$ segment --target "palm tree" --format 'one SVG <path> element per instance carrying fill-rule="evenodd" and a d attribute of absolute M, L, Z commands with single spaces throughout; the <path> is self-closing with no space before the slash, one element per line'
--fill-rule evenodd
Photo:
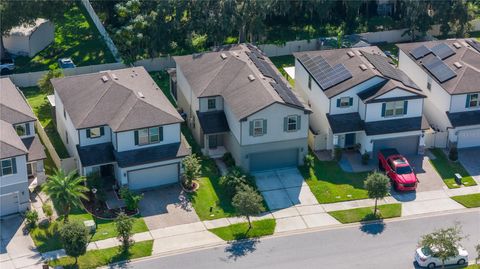
<path fill-rule="evenodd" d="M 64 217 L 64 222 L 68 222 L 68 215 L 71 209 L 75 207 L 82 207 L 81 199 L 89 200 L 85 193 L 90 190 L 84 185 L 85 177 L 78 175 L 76 169 L 67 174 L 61 169 L 55 171 L 53 175 L 49 176 L 49 180 L 44 184 L 43 190 L 58 207 L 63 211 Z"/>

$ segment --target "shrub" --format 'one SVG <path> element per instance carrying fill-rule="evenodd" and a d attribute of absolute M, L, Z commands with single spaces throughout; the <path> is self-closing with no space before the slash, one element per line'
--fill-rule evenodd
<path fill-rule="evenodd" d="M 362 159 L 361 160 L 363 165 L 367 165 L 369 163 L 370 157 L 370 153 L 369 155 L 366 151 L 362 156 Z"/>
<path fill-rule="evenodd" d="M 118 234 L 117 238 L 122 244 L 122 249 L 125 253 L 134 242 L 131 238 L 132 236 L 132 232 L 133 224 L 134 220 L 130 217 L 128 216 L 124 213 L 120 213 L 115 220 L 115 227 Z"/>
<path fill-rule="evenodd" d="M 45 202 L 42 206 L 42 209 L 46 216 L 48 217 L 49 221 L 51 221 L 53 214 L 53 209 L 51 205 L 46 203 Z"/>
<path fill-rule="evenodd" d="M 62 226 L 60 230 L 60 235 L 63 247 L 65 250 L 66 254 L 75 258 L 75 264 L 77 264 L 78 257 L 86 253 L 88 242 L 88 238 L 89 234 L 88 230 L 82 223 L 78 222 L 71 222 Z"/>
<path fill-rule="evenodd" d="M 38 82 L 38 86 L 41 90 L 43 92 L 49 94 L 53 94 L 53 86 L 50 81 L 51 79 L 55 78 L 59 78 L 64 76 L 62 69 L 50 69 Z"/>
<path fill-rule="evenodd" d="M 26 224 L 28 228 L 34 228 L 37 226 L 38 218 L 39 220 L 38 213 L 38 212 L 34 210 L 28 210 L 27 212 L 26 210 L 25 216 L 26 220 Z"/>
<path fill-rule="evenodd" d="M 458 159 L 458 152 L 457 147 L 453 146 L 454 147 L 450 147 L 449 154 L 449 159 L 452 161 L 457 161 Z"/>
<path fill-rule="evenodd" d="M 307 154 L 304 159 L 304 162 L 306 166 L 310 169 L 313 169 L 314 167 L 315 161 L 315 157 L 311 154 Z"/>
<path fill-rule="evenodd" d="M 221 177 L 219 182 L 220 184 L 224 189 L 227 195 L 231 198 L 236 194 L 239 187 L 245 185 L 252 186 L 252 182 L 250 177 L 245 174 L 239 167 L 232 167 L 226 175 Z"/>
<path fill-rule="evenodd" d="M 138 194 L 131 191 L 128 188 L 124 187 L 120 189 L 120 194 L 121 198 L 125 200 L 126 208 L 131 211 L 134 211 L 138 209 L 138 205 L 139 203 L 143 198 L 143 194 Z"/>
<path fill-rule="evenodd" d="M 200 160 L 195 154 L 187 156 L 183 159 L 182 164 L 184 171 L 183 177 L 184 181 L 183 183 L 186 188 L 192 188 L 193 186 L 193 180 L 194 180 L 201 175 L 201 165 Z"/>
<path fill-rule="evenodd" d="M 226 152 L 223 156 L 222 159 L 223 161 L 229 168 L 235 166 L 235 161 L 231 153 L 230 152 Z"/>

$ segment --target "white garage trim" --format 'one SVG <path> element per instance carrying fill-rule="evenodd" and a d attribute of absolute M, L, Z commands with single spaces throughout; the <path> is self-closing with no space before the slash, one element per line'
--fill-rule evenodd
<path fill-rule="evenodd" d="M 3 216 L 18 213 L 20 210 L 20 206 L 19 193 L 17 190 L 16 192 L 8 193 L 9 194 L 0 195 L 0 216 Z M 16 200 L 13 196 L 16 195 Z"/>
<path fill-rule="evenodd" d="M 372 140 L 373 146 L 373 153 L 374 158 L 376 158 L 378 151 L 385 148 L 396 148 L 400 153 L 405 155 L 414 154 L 418 154 L 418 150 L 420 135 L 415 135 L 413 136 L 407 136 L 387 138 L 384 139 Z"/>
<path fill-rule="evenodd" d="M 153 188 L 168 185 L 177 183 L 179 181 L 180 171 L 180 163 L 175 163 L 171 164 L 167 164 L 147 167 L 143 168 L 128 170 L 127 175 L 128 185 L 130 189 L 135 190 L 141 190 Z"/>
<path fill-rule="evenodd" d="M 464 148 L 471 147 L 480 146 L 480 128 L 474 128 L 476 129 L 471 129 L 459 130 L 457 136 L 457 147 L 460 148 Z"/>

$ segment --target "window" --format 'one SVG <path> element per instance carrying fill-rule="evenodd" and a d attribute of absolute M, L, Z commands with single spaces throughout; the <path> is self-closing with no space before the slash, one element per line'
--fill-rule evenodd
<path fill-rule="evenodd" d="M 342 97 L 338 99 L 337 100 L 337 107 L 343 108 L 352 106 L 353 104 L 353 98 L 349 97 Z"/>
<path fill-rule="evenodd" d="M 289 132 L 296 131 L 300 129 L 300 120 L 301 120 L 300 116 L 296 115 L 291 115 L 293 116 L 289 116 L 285 117 L 284 122 L 284 131 Z"/>
<path fill-rule="evenodd" d="M 261 136 L 265 134 L 266 134 L 266 120 L 261 119 L 257 119 L 250 122 L 250 132 L 252 136 Z"/>
<path fill-rule="evenodd" d="M 398 116 L 406 114 L 406 101 L 397 101 L 393 102 L 383 103 L 384 111 L 383 116 L 387 117 L 392 116 Z"/>
<path fill-rule="evenodd" d="M 208 99 L 208 110 L 215 109 L 216 109 L 216 99 L 212 98 L 213 99 Z"/>
<path fill-rule="evenodd" d="M 480 105 L 479 94 L 477 93 L 473 93 L 475 94 L 471 94 L 467 95 L 467 108 L 470 107 L 480 107 Z"/>
<path fill-rule="evenodd" d="M 432 78 L 431 77 L 427 77 L 427 89 L 431 91 L 432 83 Z"/>
<path fill-rule="evenodd" d="M 15 129 L 18 135 L 21 136 L 30 135 L 29 123 L 21 123 L 23 124 L 15 125 Z"/>
<path fill-rule="evenodd" d="M 65 134 L 66 144 L 70 143 L 69 142 L 69 140 L 67 131 L 65 131 Z"/>
<path fill-rule="evenodd" d="M 104 135 L 104 131 L 103 127 L 97 127 L 93 128 L 87 129 L 87 137 L 90 138 L 96 138 L 100 137 Z"/>
<path fill-rule="evenodd" d="M 10 159 L 5 159 L 0 162 L 0 176 L 14 174 L 16 173 L 16 163 L 15 158 L 8 158 Z"/>
<path fill-rule="evenodd" d="M 152 128 L 147 128 L 138 130 L 134 132 L 135 138 L 135 145 L 141 145 L 152 144 L 157 143 L 163 140 L 163 127 L 150 127 Z"/>
<path fill-rule="evenodd" d="M 309 74 L 308 81 L 308 87 L 311 91 L 312 82 L 312 78 Z"/>

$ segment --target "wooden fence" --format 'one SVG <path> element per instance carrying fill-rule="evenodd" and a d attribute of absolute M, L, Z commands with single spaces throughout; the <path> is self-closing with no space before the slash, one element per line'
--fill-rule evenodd
<path fill-rule="evenodd" d="M 48 152 L 57 169 L 62 169 L 67 172 L 69 172 L 75 169 L 76 169 L 76 165 L 75 158 L 73 157 L 64 158 L 60 158 L 49 138 L 44 129 L 38 121 L 36 121 L 35 124 L 35 128 L 37 133 L 42 141 Z"/>

